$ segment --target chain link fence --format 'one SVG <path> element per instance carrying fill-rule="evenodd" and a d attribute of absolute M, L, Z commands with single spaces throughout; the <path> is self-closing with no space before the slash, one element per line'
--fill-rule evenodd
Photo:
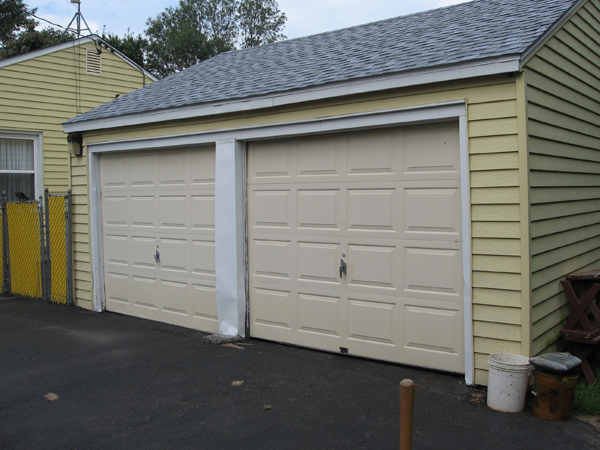
<path fill-rule="evenodd" d="M 60 304 L 72 304 L 72 290 L 71 192 L 64 194 L 50 194 L 46 188 L 44 199 L 40 197 L 39 201 L 8 202 L 4 193 L 1 200 L 1 253 L 2 292 L 42 299 Z"/>

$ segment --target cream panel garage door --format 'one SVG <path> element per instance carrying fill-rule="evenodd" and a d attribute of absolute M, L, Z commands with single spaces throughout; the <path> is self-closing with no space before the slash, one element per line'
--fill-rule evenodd
<path fill-rule="evenodd" d="M 250 310 L 250 334 L 256 337 L 321 349 L 464 373 L 464 331 L 459 146 L 458 122 L 427 125 L 255 143 L 249 145 L 248 164 Z"/>
<path fill-rule="evenodd" d="M 101 162 L 103 234 L 106 306 L 107 310 L 214 333 L 218 331 L 215 285 L 214 225 L 215 215 L 214 191 L 215 155 L 214 146 L 201 148 L 168 150 L 102 155 Z"/>

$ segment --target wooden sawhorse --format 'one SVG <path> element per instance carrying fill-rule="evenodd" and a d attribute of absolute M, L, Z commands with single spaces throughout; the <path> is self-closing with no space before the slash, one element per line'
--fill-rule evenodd
<path fill-rule="evenodd" d="M 572 342 L 573 354 L 582 360 L 582 370 L 588 383 L 592 386 L 597 382 L 590 363 L 600 350 L 600 309 L 597 302 L 600 289 L 600 269 L 594 271 L 572 274 L 560 282 L 573 308 L 573 312 L 567 321 L 564 328 L 560 331 L 566 340 Z"/>

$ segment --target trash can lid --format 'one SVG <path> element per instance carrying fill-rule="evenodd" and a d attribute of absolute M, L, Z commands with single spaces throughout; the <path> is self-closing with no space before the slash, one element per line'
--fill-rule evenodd
<path fill-rule="evenodd" d="M 559 373 L 565 373 L 577 368 L 582 364 L 581 360 L 567 352 L 557 352 L 555 353 L 550 353 L 530 359 L 530 363 L 537 369 L 545 370 L 550 372 Z"/>

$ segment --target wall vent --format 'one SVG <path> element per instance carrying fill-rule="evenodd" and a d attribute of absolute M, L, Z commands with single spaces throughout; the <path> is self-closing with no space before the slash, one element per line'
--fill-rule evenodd
<path fill-rule="evenodd" d="M 98 53 L 95 49 L 86 49 L 86 73 L 94 75 L 101 75 L 101 57 L 102 55 Z"/>

